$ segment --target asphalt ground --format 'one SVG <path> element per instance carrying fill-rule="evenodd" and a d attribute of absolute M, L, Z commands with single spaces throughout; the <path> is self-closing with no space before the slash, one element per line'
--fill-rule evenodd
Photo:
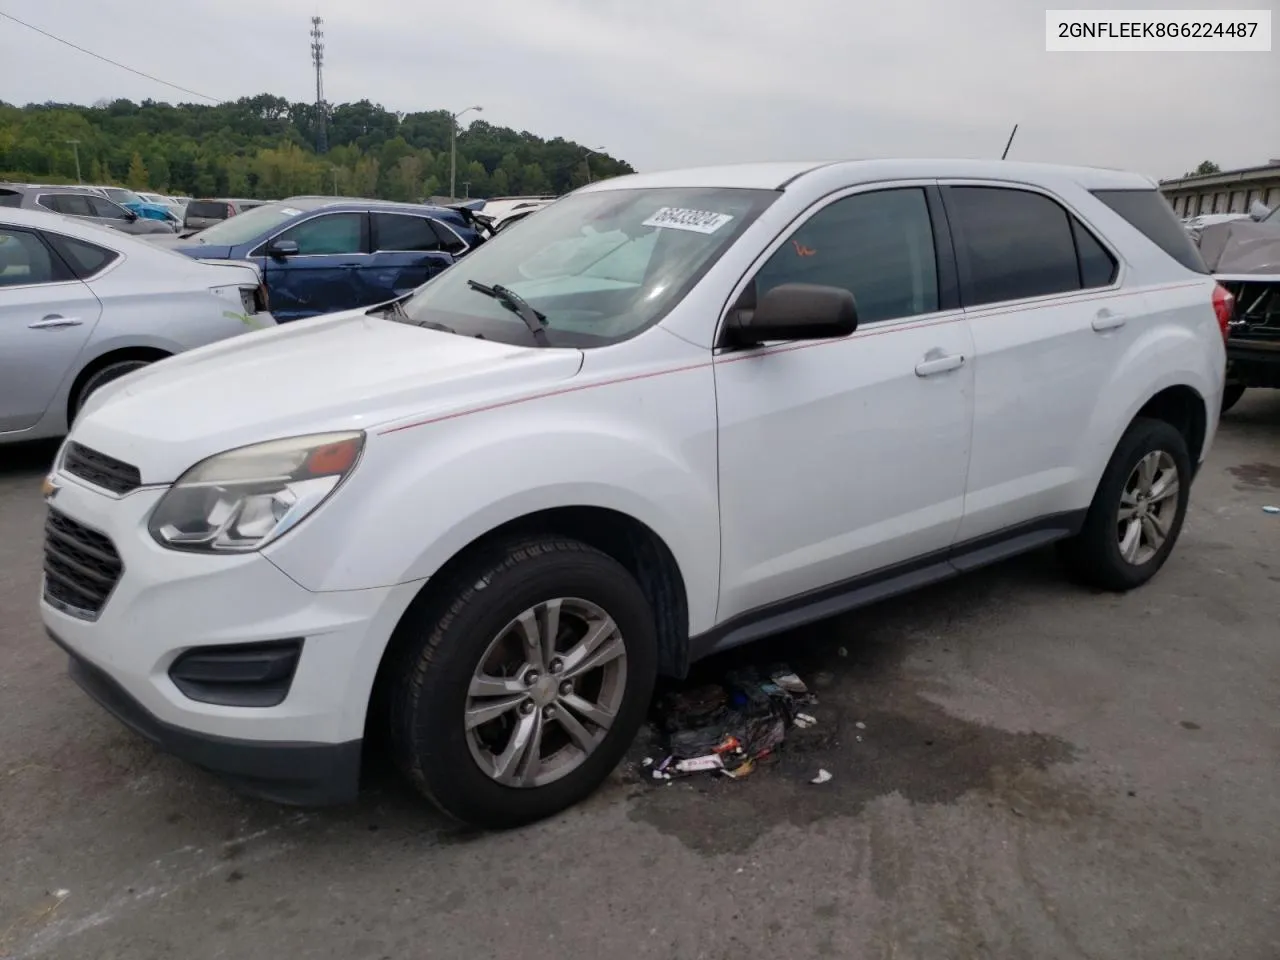
<path fill-rule="evenodd" d="M 553 820 L 509 834 L 481 834 L 448 824 L 378 768 L 358 804 L 305 812 L 240 797 L 214 778 L 158 753 L 88 700 L 65 675 L 65 657 L 42 634 L 37 608 L 43 512 L 38 487 L 53 447 L 0 447 L 0 958 L 8 960 L 387 958 L 863 958 L 1216 958 L 1277 960 L 1280 950 L 1280 518 L 1261 509 L 1280 502 L 1280 392 L 1252 391 L 1228 417 L 1196 487 L 1181 543 L 1156 581 L 1129 595 L 1094 594 L 1065 583 L 1050 550 L 784 637 L 743 654 L 763 664 L 784 656 L 818 691 L 817 726 L 793 732 L 775 760 L 740 782 L 708 775 L 666 785 L 625 764 L 589 802 Z M 820 768 L 833 774 L 827 784 L 809 783 Z M 711 677 L 728 662 L 704 665 Z"/>

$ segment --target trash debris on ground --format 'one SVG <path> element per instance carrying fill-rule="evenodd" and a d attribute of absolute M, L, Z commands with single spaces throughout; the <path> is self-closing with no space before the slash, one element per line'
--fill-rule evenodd
<path fill-rule="evenodd" d="M 865 722 L 859 721 L 855 723 L 855 727 L 860 730 L 865 730 L 866 726 Z"/>
<path fill-rule="evenodd" d="M 824 769 L 819 769 L 817 776 L 813 778 L 810 782 L 814 784 L 824 784 L 832 779 L 832 774 L 828 771 Z"/>
<path fill-rule="evenodd" d="M 1262 508 L 1265 513 L 1272 514 L 1280 514 L 1280 506 L 1268 505 Z"/>
<path fill-rule="evenodd" d="M 818 722 L 812 715 L 798 711 L 798 706 L 817 703 L 817 698 L 799 676 L 785 664 L 774 664 L 762 673 L 750 667 L 729 671 L 721 684 L 711 684 L 665 695 L 656 704 L 658 733 L 665 741 L 668 757 L 652 769 L 653 780 L 664 780 L 691 773 L 716 772 L 737 780 L 746 777 L 757 767 L 757 762 L 770 756 L 784 743 L 789 727 L 809 728 Z"/>

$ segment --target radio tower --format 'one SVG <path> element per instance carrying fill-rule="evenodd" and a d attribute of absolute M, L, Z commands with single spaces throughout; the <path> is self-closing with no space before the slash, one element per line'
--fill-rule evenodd
<path fill-rule="evenodd" d="M 327 153 L 326 109 L 323 90 L 323 69 L 324 47 L 322 24 L 324 19 L 317 15 L 311 18 L 312 28 L 310 32 L 312 57 L 316 75 L 316 114 L 317 124 L 316 149 L 318 154 Z"/>

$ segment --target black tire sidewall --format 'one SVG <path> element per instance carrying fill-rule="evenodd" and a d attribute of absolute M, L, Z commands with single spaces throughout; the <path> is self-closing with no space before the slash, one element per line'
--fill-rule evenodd
<path fill-rule="evenodd" d="M 1221 407 L 1221 412 L 1224 413 L 1228 411 L 1236 405 L 1242 397 L 1247 388 L 1241 384 L 1234 384 L 1228 383 L 1225 387 Z"/>
<path fill-rule="evenodd" d="M 1132 425 L 1121 440 L 1099 486 L 1085 533 L 1085 561 L 1097 565 L 1100 578 L 1109 585 L 1125 589 L 1138 586 L 1148 581 L 1164 564 L 1179 538 L 1186 514 L 1192 480 L 1192 466 L 1185 440 L 1178 430 L 1162 420 L 1140 419 Z M 1155 451 L 1167 452 L 1173 460 L 1178 473 L 1179 488 L 1176 513 L 1165 541 L 1153 557 L 1142 565 L 1130 564 L 1122 558 L 1117 532 L 1121 494 L 1132 472 L 1142 458 Z"/>
<path fill-rule="evenodd" d="M 423 640 L 417 662 L 419 681 L 406 691 L 408 700 L 393 722 L 411 726 L 395 732 L 412 753 L 410 775 L 444 811 L 454 817 L 483 827 L 500 828 L 517 826 L 550 816 L 580 801 L 596 789 L 622 759 L 647 711 L 657 672 L 657 642 L 653 613 L 640 587 L 627 570 L 611 558 L 583 545 L 549 541 L 518 548 L 527 555 L 513 564 L 509 559 L 468 580 L 465 602 L 426 627 L 434 635 Z M 479 768 L 469 750 L 462 721 L 469 683 L 481 657 L 496 634 L 521 612 L 547 599 L 572 596 L 595 603 L 608 613 L 619 626 L 627 652 L 627 683 L 622 704 L 606 738 L 580 767 L 556 781 L 539 788 L 514 788 L 498 784 Z"/>
<path fill-rule="evenodd" d="M 123 360 L 110 364 L 94 372 L 79 388 L 72 401 L 71 418 L 72 422 L 77 417 L 88 399 L 95 391 L 121 377 L 148 365 L 153 361 L 136 360 Z"/>

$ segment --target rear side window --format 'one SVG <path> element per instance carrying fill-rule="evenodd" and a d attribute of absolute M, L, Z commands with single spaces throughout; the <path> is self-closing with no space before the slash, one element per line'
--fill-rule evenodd
<path fill-rule="evenodd" d="M 440 249 L 440 243 L 430 221 L 425 218 L 406 215 L 375 213 L 372 218 L 378 251 L 421 252 L 436 251 Z"/>
<path fill-rule="evenodd" d="M 56 234 L 46 234 L 46 239 L 51 243 L 80 279 L 87 279 L 99 273 L 120 256 L 116 252 L 82 240 Z"/>
<path fill-rule="evenodd" d="M 22 199 L 22 195 L 16 191 L 0 190 L 0 207 L 19 207 Z"/>
<path fill-rule="evenodd" d="M 35 233 L 0 226 L 0 287 L 52 283 L 72 279 L 66 275 L 66 270 L 51 254 Z"/>
<path fill-rule="evenodd" d="M 950 187 L 945 191 L 948 213 L 956 233 L 957 253 L 967 307 L 1080 290 L 1081 282 L 1071 219 L 1063 207 L 1041 194 L 1015 189 L 992 187 Z"/>
<path fill-rule="evenodd" d="M 1136 190 L 1095 190 L 1093 194 L 1183 266 L 1197 273 L 1206 274 L 1210 272 L 1194 243 L 1173 212 L 1166 199 L 1155 189 Z"/>
<path fill-rule="evenodd" d="M 220 202 L 204 201 L 191 201 L 186 208 L 186 216 L 192 218 L 217 219 L 224 219 L 229 216 L 228 205 Z"/>

